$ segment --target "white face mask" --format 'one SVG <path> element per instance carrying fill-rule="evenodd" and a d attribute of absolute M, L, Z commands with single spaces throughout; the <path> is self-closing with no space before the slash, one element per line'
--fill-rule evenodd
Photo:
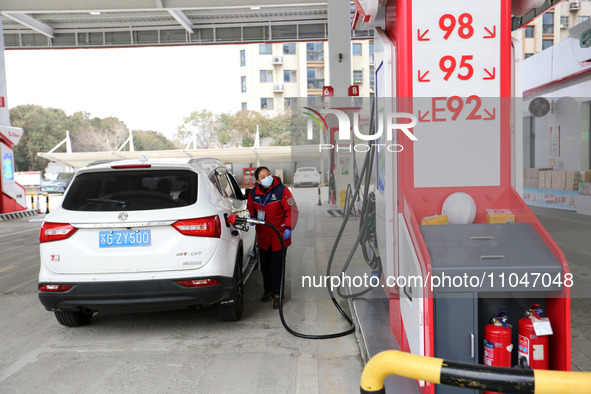
<path fill-rule="evenodd" d="M 273 176 L 271 175 L 267 176 L 267 177 L 260 181 L 263 187 L 267 188 L 271 186 L 273 182 Z"/>

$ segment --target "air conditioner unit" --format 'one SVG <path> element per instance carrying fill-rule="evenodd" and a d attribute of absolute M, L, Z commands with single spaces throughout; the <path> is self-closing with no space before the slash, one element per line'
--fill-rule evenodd
<path fill-rule="evenodd" d="M 284 88 L 284 85 L 282 84 L 277 84 L 273 85 L 273 91 L 276 92 L 283 92 Z"/>
<path fill-rule="evenodd" d="M 283 62 L 283 57 L 281 56 L 274 56 L 273 59 L 273 64 L 282 64 Z"/>
<path fill-rule="evenodd" d="M 581 2 L 579 1 L 571 1 L 569 6 L 571 11 L 579 10 L 581 7 Z"/>

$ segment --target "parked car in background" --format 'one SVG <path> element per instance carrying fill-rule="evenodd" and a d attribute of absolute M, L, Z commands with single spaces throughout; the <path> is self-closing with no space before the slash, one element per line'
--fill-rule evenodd
<path fill-rule="evenodd" d="M 41 192 L 52 193 L 64 193 L 71 181 L 75 173 L 69 173 L 63 172 L 61 173 L 57 173 L 47 174 L 42 177 L 40 187 Z"/>
<path fill-rule="evenodd" d="M 293 183 L 294 187 L 299 187 L 306 186 L 317 187 L 321 183 L 320 179 L 320 175 L 315 167 L 299 167 L 294 174 Z"/>
<path fill-rule="evenodd" d="M 232 214 L 247 217 L 246 200 L 234 178 L 220 160 L 210 158 L 149 160 L 145 159 L 118 161 L 87 166 L 78 171 L 60 206 L 46 217 L 40 232 L 40 269 L 38 291 L 39 299 L 48 311 L 53 311 L 59 324 L 72 327 L 87 324 L 95 312 L 107 311 L 120 312 L 163 310 L 216 306 L 221 321 L 236 321 L 242 317 L 244 283 L 258 263 L 254 229 L 249 226 L 239 228 L 226 224 L 226 217 Z"/>

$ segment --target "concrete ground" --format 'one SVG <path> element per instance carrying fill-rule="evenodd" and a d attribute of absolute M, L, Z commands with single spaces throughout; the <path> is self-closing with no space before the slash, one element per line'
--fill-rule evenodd
<path fill-rule="evenodd" d="M 319 341 L 298 338 L 289 334 L 282 326 L 277 311 L 259 300 L 262 293 L 262 281 L 258 270 L 245 285 L 246 300 L 243 319 L 235 323 L 219 323 L 215 309 L 173 311 L 158 313 L 114 314 L 104 313 L 94 317 L 90 325 L 77 328 L 66 328 L 57 323 L 52 313 L 45 311 L 37 299 L 36 288 L 39 256 L 38 231 L 44 215 L 0 222 L 0 393 L 46 393 L 50 392 L 129 393 L 198 392 L 213 393 L 338 393 L 358 391 L 362 363 L 355 335 Z M 316 299 L 291 296 L 291 282 L 288 277 L 285 319 L 294 330 L 309 334 L 333 333 L 346 330 L 350 327 L 335 311 L 331 301 L 323 297 Z M 306 189 L 300 198 L 302 214 L 294 236 L 298 241 L 288 250 L 288 267 L 297 267 L 317 258 L 313 252 L 320 233 L 314 234 L 317 215 L 308 211 L 305 191 L 316 197 L 316 190 Z"/>
<path fill-rule="evenodd" d="M 38 268 L 38 228 L 44 215 L 0 222 L 0 393 L 42 393 L 53 392 L 126 393 L 197 392 L 220 393 L 357 393 L 363 364 L 355 335 L 319 341 L 296 338 L 285 331 L 270 304 L 258 301 L 263 287 L 259 271 L 246 283 L 245 316 L 237 323 L 218 323 L 214 309 L 128 314 L 100 314 L 87 326 L 73 329 L 60 326 L 51 313 L 43 309 L 36 296 L 36 276 Z M 342 219 L 326 217 L 323 207 L 317 206 L 317 189 L 293 189 L 301 215 L 293 236 L 295 241 L 289 249 L 285 311 L 288 324 L 297 331 L 309 334 L 324 334 L 345 331 L 350 327 L 335 309 L 327 294 L 326 287 L 301 288 L 302 273 L 325 275 L 327 262 Z M 591 250 L 587 248 L 591 226 L 591 217 L 551 209 L 536 208 L 532 209 L 565 253 L 575 278 L 577 298 L 572 299 L 572 370 L 591 371 L 590 297 L 584 290 L 589 289 Z M 335 254 L 333 274 L 340 272 L 358 232 L 359 220 L 352 219 Z M 361 261 L 360 250 L 353 255 L 353 262 Z M 339 302 L 348 313 L 346 301 Z"/>
<path fill-rule="evenodd" d="M 591 372 L 591 318 L 591 248 L 589 247 L 591 239 L 591 216 L 579 214 L 573 212 L 548 208 L 530 207 L 534 213 L 564 253 L 574 280 L 574 284 L 571 290 L 571 347 L 572 371 L 584 371 Z"/>

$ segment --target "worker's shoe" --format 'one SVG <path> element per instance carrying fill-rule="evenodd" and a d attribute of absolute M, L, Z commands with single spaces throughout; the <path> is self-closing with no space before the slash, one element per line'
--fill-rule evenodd
<path fill-rule="evenodd" d="M 273 295 L 273 309 L 279 309 L 280 299 L 278 294 L 274 294 L 276 295 Z"/>
<path fill-rule="evenodd" d="M 265 302 L 270 300 L 272 295 L 273 294 L 269 291 L 265 291 L 262 296 L 261 299 L 262 302 Z"/>

